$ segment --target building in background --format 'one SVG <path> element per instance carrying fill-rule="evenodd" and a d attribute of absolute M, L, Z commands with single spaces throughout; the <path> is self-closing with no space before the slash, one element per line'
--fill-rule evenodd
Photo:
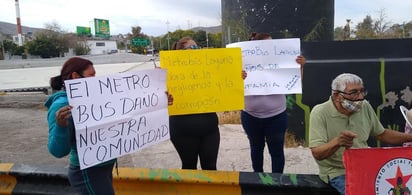
<path fill-rule="evenodd" d="M 118 51 L 117 44 L 115 40 L 88 40 L 85 42 L 90 49 L 90 55 L 91 55 L 110 54 L 119 52 Z"/>

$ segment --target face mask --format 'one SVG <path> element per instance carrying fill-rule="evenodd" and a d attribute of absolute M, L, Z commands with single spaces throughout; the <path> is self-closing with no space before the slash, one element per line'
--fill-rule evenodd
<path fill-rule="evenodd" d="M 356 112 L 360 111 L 361 108 L 363 103 L 363 99 L 361 100 L 352 101 L 345 98 L 341 101 L 341 103 L 342 107 L 351 112 Z"/>

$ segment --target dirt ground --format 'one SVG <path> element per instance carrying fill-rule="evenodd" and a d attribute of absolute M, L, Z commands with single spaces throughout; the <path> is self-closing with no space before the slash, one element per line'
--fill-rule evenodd
<path fill-rule="evenodd" d="M 58 159 L 50 155 L 47 150 L 48 130 L 46 119 L 47 109 L 43 107 L 43 103 L 48 96 L 42 93 L 29 95 L 25 94 L 0 94 L 0 163 L 11 163 L 28 165 L 33 166 L 53 166 L 66 167 L 68 164 L 68 157 Z M 249 150 L 249 146 L 247 138 L 240 124 L 224 124 L 219 126 L 221 134 L 221 140 L 218 161 L 218 170 L 239 171 L 243 171 L 247 172 L 252 171 Z M 158 144 L 119 158 L 119 166 L 124 167 L 165 168 L 180 168 L 181 164 L 178 155 L 170 141 L 168 140 Z M 318 174 L 318 168 L 308 148 L 299 146 L 285 148 L 285 173 L 312 174 Z M 265 157 L 264 170 L 270 173 L 270 158 L 265 150 Z"/>

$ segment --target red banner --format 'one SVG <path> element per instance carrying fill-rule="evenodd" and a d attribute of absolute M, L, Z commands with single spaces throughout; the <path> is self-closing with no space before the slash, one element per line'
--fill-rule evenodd
<path fill-rule="evenodd" d="M 346 195 L 384 195 L 410 195 L 412 190 L 412 147 L 387 147 L 383 148 L 349 149 L 345 150 L 343 159 L 346 170 Z"/>

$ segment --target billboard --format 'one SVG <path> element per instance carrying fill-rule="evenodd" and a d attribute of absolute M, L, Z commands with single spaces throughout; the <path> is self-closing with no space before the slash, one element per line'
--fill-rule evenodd
<path fill-rule="evenodd" d="M 91 29 L 92 28 L 88 27 L 77 26 L 76 29 L 77 35 L 80 36 L 86 36 L 90 37 L 91 35 Z"/>
<path fill-rule="evenodd" d="M 110 31 L 109 20 L 101 19 L 96 19 L 95 17 L 94 21 L 95 29 L 95 35 L 96 37 L 100 37 L 108 39 L 110 36 Z"/>

